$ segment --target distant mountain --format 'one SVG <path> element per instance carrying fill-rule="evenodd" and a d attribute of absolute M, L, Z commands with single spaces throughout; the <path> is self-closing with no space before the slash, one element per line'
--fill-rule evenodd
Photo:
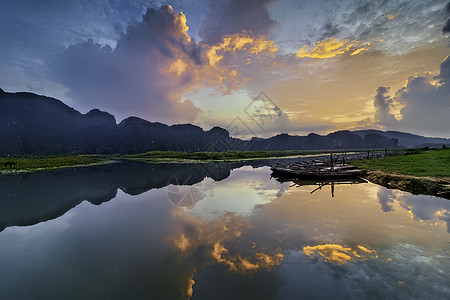
<path fill-rule="evenodd" d="M 418 135 L 407 133 L 395 131 L 366 130 L 361 130 L 357 131 L 352 132 L 361 136 L 366 136 L 369 134 L 375 134 L 389 138 L 397 139 L 399 141 L 399 145 L 406 147 L 410 147 L 431 146 L 435 146 L 440 147 L 444 145 L 450 144 L 450 139 L 430 137 L 426 137 Z"/>
<path fill-rule="evenodd" d="M 111 114 L 95 109 L 85 114 L 79 112 L 56 99 L 29 93 L 7 93 L 0 89 L 0 155 L 30 154 L 35 155 L 66 154 L 128 154 L 159 150 L 168 150 L 189 152 L 204 151 L 255 150 L 354 149 L 391 148 L 401 145 L 409 147 L 427 142 L 450 142 L 445 139 L 427 138 L 399 132 L 385 132 L 373 130 L 352 132 L 348 131 L 338 131 L 324 136 L 312 133 L 307 136 L 297 136 L 282 134 L 267 139 L 257 138 L 246 140 L 231 137 L 226 129 L 215 127 L 208 131 L 191 124 L 169 125 L 148 121 L 135 117 L 130 117 L 117 124 L 115 118 Z"/>
<path fill-rule="evenodd" d="M 226 130 L 219 128 L 214 128 L 208 131 L 203 131 L 200 127 L 189 124 L 168 126 L 164 124 L 151 122 L 135 117 L 130 117 L 117 124 L 114 116 L 96 109 L 92 110 L 86 114 L 82 114 L 56 99 L 29 93 L 7 93 L 0 90 L 0 154 L 53 154 L 72 153 L 76 154 L 83 153 L 111 154 L 120 153 L 138 153 L 154 150 L 197 151 L 209 149 L 221 151 L 235 146 L 236 139 L 230 138 Z"/>

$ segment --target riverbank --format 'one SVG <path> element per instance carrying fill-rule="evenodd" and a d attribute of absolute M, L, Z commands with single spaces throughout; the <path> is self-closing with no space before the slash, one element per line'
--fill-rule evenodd
<path fill-rule="evenodd" d="M 350 163 L 365 171 L 364 178 L 374 183 L 390 188 L 398 189 L 415 194 L 419 194 L 432 195 L 450 199 L 450 149 L 439 149 L 441 150 L 425 151 L 416 154 L 390 157 L 378 159 L 355 161 Z"/>
<path fill-rule="evenodd" d="M 373 183 L 392 189 L 397 189 L 414 194 L 418 194 L 431 195 L 445 198 L 450 200 L 450 177 L 434 177 L 424 176 L 422 177 L 391 173 L 378 170 L 366 170 L 364 175 L 362 177 Z"/>
<path fill-rule="evenodd" d="M 38 157 L 34 156 L 16 157 L 0 157 L 0 174 L 10 174 L 24 172 L 31 172 L 45 170 L 49 170 L 73 167 L 84 167 L 104 164 L 108 164 L 117 162 L 109 157 L 105 157 L 98 155 L 79 155 L 75 156 L 48 156 Z"/>
<path fill-rule="evenodd" d="M 83 167 L 104 164 L 116 163 L 121 161 L 128 160 L 141 161 L 149 163 L 202 163 L 233 162 L 259 160 L 273 159 L 296 158 L 308 156 L 314 156 L 323 155 L 327 152 L 323 150 L 300 151 L 296 150 L 290 151 L 239 151 L 217 152 L 197 152 L 189 153 L 173 151 L 153 151 L 145 153 L 128 155 L 88 155 L 34 156 L 12 157 L 0 157 L 0 174 L 9 174 L 23 172 L 30 172 L 44 170 L 58 169 L 72 167 Z"/>
<path fill-rule="evenodd" d="M 237 151 L 215 152 L 191 152 L 191 153 L 175 151 L 153 151 L 145 153 L 128 155 L 121 156 L 121 159 L 145 161 L 151 163 L 199 163 L 222 162 L 231 162 L 253 160 L 284 158 L 295 158 L 307 156 L 312 156 L 323 155 L 328 152 L 325 150 L 311 150 L 307 151 L 303 150 L 287 150 L 285 151 Z"/>

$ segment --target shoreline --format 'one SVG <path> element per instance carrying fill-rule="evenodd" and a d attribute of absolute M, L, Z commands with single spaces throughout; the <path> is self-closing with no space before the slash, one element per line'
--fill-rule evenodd
<path fill-rule="evenodd" d="M 54 167 L 50 167 L 32 168 L 28 169 L 6 170 L 0 170 L 0 176 L 3 175 L 14 175 L 22 173 L 28 173 L 44 171 L 59 170 L 59 169 L 74 168 L 91 167 L 96 166 L 114 164 L 119 162 L 116 160 L 106 160 L 104 161 L 96 162 L 94 163 L 82 164 L 66 165 Z"/>

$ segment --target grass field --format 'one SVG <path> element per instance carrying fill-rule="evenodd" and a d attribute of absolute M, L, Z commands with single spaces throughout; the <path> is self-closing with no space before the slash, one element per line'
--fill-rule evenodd
<path fill-rule="evenodd" d="M 266 158 L 292 156 L 310 154 L 317 154 L 317 151 L 240 151 L 218 152 L 201 152 L 189 153 L 173 151 L 153 151 L 145 153 L 130 155 L 119 155 L 111 156 L 89 155 L 67 156 L 35 156 L 13 157 L 0 157 L 0 172 L 6 173 L 22 171 L 29 171 L 47 169 L 53 169 L 77 166 L 83 166 L 104 163 L 111 160 L 124 159 L 139 160 L 151 162 L 177 162 L 182 161 L 186 162 L 195 161 L 227 161 Z"/>
<path fill-rule="evenodd" d="M 379 170 L 387 172 L 407 175 L 418 176 L 450 177 L 450 149 L 439 149 L 441 150 L 426 151 L 416 154 L 401 156 L 395 156 L 379 159 L 356 161 L 352 162 L 352 164 L 360 168 L 372 170 Z"/>
<path fill-rule="evenodd" d="M 267 158 L 292 156 L 318 154 L 318 151 L 301 151 L 298 150 L 294 151 L 238 151 L 216 152 L 199 152 L 189 153 L 173 151 L 153 151 L 145 153 L 124 156 L 124 158 L 147 160 L 177 159 L 182 160 L 209 161 L 223 161 Z"/>
<path fill-rule="evenodd" d="M 25 157 L 0 157 L 0 171 L 5 172 L 25 171 L 29 171 L 43 169 L 53 169 L 74 166 L 79 166 L 96 164 L 101 163 L 105 161 L 102 157 L 95 155 L 80 155 L 78 156 L 51 156 L 37 157 L 33 156 Z"/>

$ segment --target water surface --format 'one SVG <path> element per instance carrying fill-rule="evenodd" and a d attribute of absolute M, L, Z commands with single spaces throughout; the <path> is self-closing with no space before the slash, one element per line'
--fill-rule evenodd
<path fill-rule="evenodd" d="M 259 165 L 232 164 L 160 165 L 135 163 L 35 173 L 0 177 L 0 266 L 2 299 L 331 299 L 450 299 L 450 201 L 438 197 L 416 195 L 384 188 L 370 183 L 334 184 L 334 198 L 329 184 L 319 188 L 310 182 L 280 182 L 270 177 L 270 168 Z"/>

